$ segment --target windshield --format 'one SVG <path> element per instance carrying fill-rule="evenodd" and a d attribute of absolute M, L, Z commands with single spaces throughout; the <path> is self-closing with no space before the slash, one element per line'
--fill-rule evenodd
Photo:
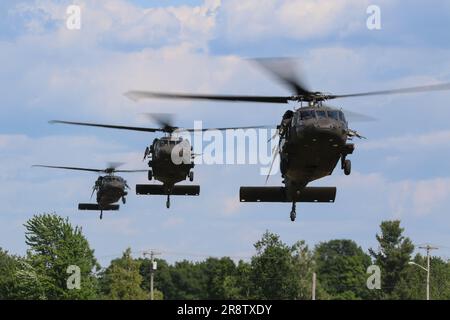
<path fill-rule="evenodd" d="M 343 112 L 341 111 L 339 111 L 339 116 L 342 121 L 346 122 L 346 120 Z"/>
<path fill-rule="evenodd" d="M 321 119 L 327 118 L 326 111 L 316 111 L 317 116 L 320 120 Z"/>
<path fill-rule="evenodd" d="M 300 119 L 302 120 L 306 120 L 315 118 L 315 112 L 312 110 L 304 110 L 306 111 L 301 111 L 300 114 Z"/>
<path fill-rule="evenodd" d="M 328 111 L 328 117 L 333 119 L 335 120 L 339 120 L 338 111 Z"/>

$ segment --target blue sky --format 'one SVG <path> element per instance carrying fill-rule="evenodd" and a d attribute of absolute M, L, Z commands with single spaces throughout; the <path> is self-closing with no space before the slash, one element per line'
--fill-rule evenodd
<path fill-rule="evenodd" d="M 254 243 L 266 229 L 276 232 L 288 243 L 302 239 L 311 245 L 334 238 L 351 238 L 366 248 L 377 246 L 375 236 L 383 219 L 401 219 L 407 235 L 417 244 L 428 242 L 441 246 L 440 255 L 450 257 L 450 216 L 447 211 L 450 203 L 450 125 L 449 92 L 338 100 L 334 105 L 376 117 L 380 121 L 350 124 L 369 139 L 358 142 L 352 159 L 354 172 L 348 178 L 337 169 L 333 175 L 313 184 L 338 186 L 336 204 L 299 204 L 296 224 L 289 221 L 290 204 L 238 204 L 239 185 L 264 185 L 258 166 L 228 165 L 196 166 L 196 182 L 201 184 L 201 196 L 196 198 L 174 198 L 172 208 L 167 211 L 163 197 L 140 197 L 130 194 L 127 205 L 99 222 L 98 215 L 76 211 L 77 202 L 89 201 L 90 189 L 96 177 L 90 174 L 30 169 L 32 163 L 103 167 L 107 161 L 125 161 L 130 169 L 146 167 L 140 160 L 144 149 L 155 135 L 50 125 L 46 121 L 53 119 L 79 120 L 151 126 L 140 115 L 145 112 L 174 112 L 179 126 L 191 127 L 194 120 L 202 120 L 205 126 L 277 124 L 287 106 L 273 105 L 149 101 L 134 103 L 121 94 L 131 89 L 253 94 L 290 94 L 285 89 L 246 62 L 244 58 L 271 56 L 297 57 L 311 89 L 339 93 L 392 88 L 450 81 L 450 4 L 446 1 L 421 2 L 343 0 L 339 1 L 193 0 L 124 1 L 59 1 L 37 0 L 33 1 L 2 1 L 0 8 L 0 91 L 2 98 L 2 115 L 0 119 L 0 203 L 0 246 L 20 255 L 25 252 L 23 223 L 34 214 L 55 211 L 82 227 L 101 262 L 105 264 L 129 246 L 136 252 L 150 248 L 165 252 L 163 257 L 171 261 L 183 258 L 197 259 L 207 255 L 252 256 Z M 66 9 L 71 3 L 82 6 L 82 29 L 71 32 L 65 28 Z M 366 9 L 372 3 L 381 7 L 381 30 L 371 31 L 366 28 Z M 130 185 L 145 182 L 145 177 L 138 174 L 126 176 Z M 280 184 L 280 176 L 272 176 L 269 183 Z"/>

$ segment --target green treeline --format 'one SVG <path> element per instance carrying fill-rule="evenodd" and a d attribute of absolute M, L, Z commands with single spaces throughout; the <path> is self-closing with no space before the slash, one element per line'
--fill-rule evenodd
<path fill-rule="evenodd" d="M 234 262 L 230 257 L 211 258 L 198 262 L 184 260 L 171 264 L 162 259 L 156 259 L 158 266 L 154 279 L 154 299 L 311 299 L 313 273 L 316 273 L 316 299 L 425 299 L 426 289 L 426 272 L 408 262 L 412 261 L 426 267 L 426 257 L 419 254 L 412 256 L 414 249 L 411 239 L 405 237 L 399 221 L 383 221 L 376 237 L 379 246 L 366 252 L 352 240 L 341 239 L 322 242 L 310 249 L 303 240 L 288 246 L 278 235 L 266 231 L 254 245 L 255 253 L 249 261 Z M 54 214 L 35 215 L 25 225 L 25 239 L 28 249 L 25 256 L 15 256 L 0 248 L 0 299 L 150 299 L 150 259 L 133 258 L 131 249 L 126 249 L 121 257 L 113 260 L 105 269 L 101 268 L 81 228 L 71 225 L 68 219 Z M 431 299 L 450 299 L 450 263 L 438 257 L 431 257 Z M 367 267 L 377 265 L 381 272 L 381 289 L 368 289 L 366 283 L 372 273 L 367 273 Z M 69 266 L 76 266 L 76 271 L 68 270 Z"/>

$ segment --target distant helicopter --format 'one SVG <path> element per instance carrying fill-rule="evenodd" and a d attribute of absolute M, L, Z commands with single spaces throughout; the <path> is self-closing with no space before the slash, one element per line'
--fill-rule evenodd
<path fill-rule="evenodd" d="M 164 132 L 166 136 L 154 139 L 153 143 L 147 147 L 144 153 L 144 160 L 149 159 L 148 166 L 151 168 L 148 171 L 148 180 L 154 179 L 163 183 L 162 185 L 148 184 L 140 184 L 136 185 L 136 194 L 141 195 L 167 195 L 166 207 L 170 208 L 170 195 L 193 196 L 198 196 L 200 192 L 200 185 L 174 185 L 188 178 L 191 183 L 194 179 L 194 162 L 193 160 L 196 155 L 191 153 L 193 149 L 188 140 L 176 136 L 175 133 L 215 130 L 223 131 L 230 130 L 256 128 L 264 128 L 268 126 L 235 127 L 217 128 L 187 129 L 180 128 L 173 125 L 169 114 L 146 114 L 150 117 L 157 121 L 161 127 L 159 128 L 149 128 L 125 126 L 66 121 L 56 120 L 49 121 L 53 123 L 76 125 L 97 127 L 148 132 Z M 174 162 L 174 154 L 176 159 L 183 160 L 178 162 Z"/>
<path fill-rule="evenodd" d="M 254 59 L 254 61 L 282 83 L 296 93 L 290 96 L 257 96 L 168 93 L 145 91 L 130 91 L 124 94 L 134 100 L 150 98 L 207 100 L 243 102 L 278 103 L 288 103 L 292 101 L 300 103 L 299 108 L 293 111 L 289 110 L 284 113 L 281 123 L 278 127 L 279 143 L 274 159 L 279 153 L 280 159 L 280 169 L 283 180 L 284 187 L 240 187 L 240 202 L 292 202 L 292 209 L 290 214 L 291 222 L 296 220 L 296 202 L 335 202 L 336 187 L 307 187 L 308 183 L 326 176 L 331 175 L 339 160 L 341 161 L 341 168 L 347 176 L 351 173 L 351 161 L 346 157 L 354 152 L 354 144 L 346 142 L 356 137 L 363 138 L 359 133 L 349 128 L 347 120 L 341 109 L 326 106 L 322 103 L 327 100 L 342 98 L 433 91 L 450 90 L 450 83 L 414 87 L 392 90 L 388 90 L 338 95 L 308 90 L 297 77 L 292 59 L 285 59 L 270 58 L 266 59 Z M 365 116 L 353 113 L 357 118 Z"/>
<path fill-rule="evenodd" d="M 100 220 L 103 216 L 103 211 L 117 211 L 121 207 L 115 203 L 121 200 L 124 205 L 126 202 L 126 197 L 128 193 L 125 189 L 130 189 L 125 179 L 114 174 L 118 172 L 122 173 L 141 172 L 145 172 L 148 170 L 117 170 L 116 168 L 123 164 L 121 163 L 112 163 L 105 169 L 98 169 L 60 166 L 34 165 L 32 167 L 54 168 L 59 169 L 83 171 L 101 173 L 105 173 L 106 175 L 98 177 L 92 189 L 91 199 L 95 192 L 97 192 L 97 204 L 85 203 L 81 203 L 77 206 L 79 210 L 85 210 L 100 211 Z"/>

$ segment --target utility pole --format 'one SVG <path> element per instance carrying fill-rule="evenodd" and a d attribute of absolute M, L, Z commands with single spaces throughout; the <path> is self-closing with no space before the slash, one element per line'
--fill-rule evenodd
<path fill-rule="evenodd" d="M 436 247 L 432 247 L 432 246 L 427 244 L 426 246 L 422 246 L 418 247 L 421 249 L 425 249 L 427 253 L 427 285 L 426 290 L 427 300 L 430 300 L 430 252 L 431 250 L 435 250 L 439 249 Z"/>
<path fill-rule="evenodd" d="M 312 276 L 312 300 L 316 300 L 316 273 L 314 272 Z"/>
<path fill-rule="evenodd" d="M 434 247 L 428 244 L 423 246 L 419 246 L 420 249 L 425 249 L 427 253 L 427 267 L 425 267 L 414 262 L 415 261 L 410 261 L 409 264 L 411 265 L 415 265 L 427 272 L 426 292 L 426 299 L 430 301 L 430 273 L 431 269 L 430 260 L 430 251 L 433 250 L 437 250 L 438 248 L 439 247 Z"/>
<path fill-rule="evenodd" d="M 146 256 L 150 256 L 150 299 L 153 300 L 154 300 L 154 272 L 156 271 L 157 267 L 156 261 L 154 261 L 154 256 L 162 254 L 159 252 L 157 252 L 153 250 L 149 250 L 149 251 L 144 252 L 144 257 Z"/>

